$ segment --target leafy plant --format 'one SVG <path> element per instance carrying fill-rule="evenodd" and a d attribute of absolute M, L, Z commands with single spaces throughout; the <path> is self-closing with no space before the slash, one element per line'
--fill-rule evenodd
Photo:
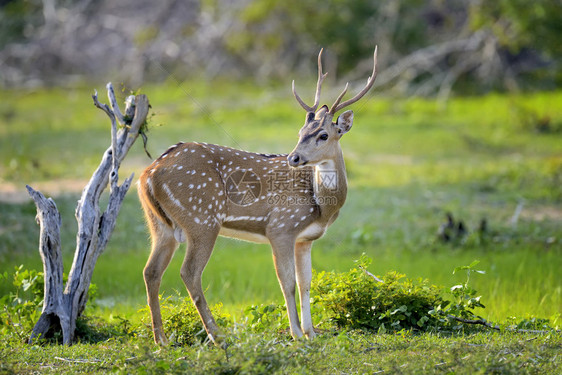
<path fill-rule="evenodd" d="M 314 275 L 312 288 L 316 295 L 314 299 L 315 305 L 321 307 L 336 326 L 344 328 L 372 330 L 377 331 L 409 329 L 426 330 L 435 325 L 437 321 L 429 312 L 444 302 L 440 294 L 440 288 L 432 285 L 426 280 L 415 282 L 396 272 L 389 272 L 382 279 L 382 284 L 365 271 L 372 260 L 363 254 L 357 262 L 358 266 L 345 273 L 323 272 Z"/>
<path fill-rule="evenodd" d="M 258 332 L 270 331 L 273 329 L 280 329 L 288 327 L 288 320 L 285 307 L 283 305 L 275 304 L 262 305 L 253 305 L 245 309 L 244 313 L 249 319 L 250 326 L 253 331 Z"/>
<path fill-rule="evenodd" d="M 477 295 L 477 291 L 469 285 L 471 273 L 485 274 L 485 271 L 474 268 L 481 262 L 475 260 L 470 265 L 457 267 L 454 269 L 453 274 L 462 271 L 466 271 L 466 281 L 462 284 L 456 285 L 450 288 L 453 298 L 453 302 L 449 307 L 448 312 L 454 315 L 462 317 L 473 317 L 475 316 L 471 309 L 479 307 L 486 307 L 480 302 L 481 296 Z"/>
<path fill-rule="evenodd" d="M 25 341 L 30 331 L 32 330 L 40 315 L 44 300 L 44 273 L 31 269 L 27 269 L 20 264 L 11 275 L 7 271 L 0 275 L 0 282 L 7 282 L 12 284 L 12 291 L 0 298 L 0 305 L 4 306 L 0 312 L 0 333 L 8 335 L 13 334 L 17 336 L 20 340 Z M 89 323 L 95 319 L 91 317 L 81 316 L 77 323 L 77 337 L 84 338 L 88 341 L 97 330 L 96 326 L 100 326 L 99 322 L 94 326 Z M 96 306 L 95 302 L 97 298 L 97 285 L 91 284 L 88 293 L 91 308 Z M 67 275 L 63 273 L 63 281 L 66 283 Z M 114 328 L 111 333 L 117 332 Z M 57 336 L 53 339 L 58 340 Z"/>
<path fill-rule="evenodd" d="M 462 271 L 466 271 L 466 280 L 464 283 L 455 285 L 450 288 L 450 294 L 452 298 L 449 300 L 445 300 L 434 310 L 429 313 L 436 317 L 444 325 L 448 325 L 457 331 L 465 327 L 463 323 L 471 322 L 484 325 L 491 327 L 492 325 L 482 318 L 474 313 L 473 309 L 478 308 L 486 308 L 480 301 L 481 297 L 475 289 L 469 285 L 471 273 L 482 274 L 486 272 L 475 268 L 480 262 L 476 260 L 469 265 L 454 268 L 453 274 Z"/>
<path fill-rule="evenodd" d="M 179 295 L 175 297 L 169 296 L 161 301 L 161 306 L 164 329 L 170 341 L 180 345 L 193 345 L 207 340 L 207 335 L 197 311 L 190 298 L 181 298 Z M 210 309 L 219 327 L 226 327 L 230 325 L 231 319 L 229 315 L 221 311 L 223 305 L 217 304 Z M 148 337 L 153 334 L 146 332 Z M 148 312 L 148 307 L 142 310 Z M 146 323 L 145 327 L 150 327 Z"/>
<path fill-rule="evenodd" d="M 21 265 L 16 267 L 13 274 L 6 272 L 0 275 L 0 282 L 12 280 L 11 281 L 14 290 L 0 298 L 0 303 L 3 307 L 0 313 L 0 332 L 3 335 L 16 334 L 20 340 L 24 340 L 27 333 L 32 329 L 34 324 L 37 320 L 43 303 L 43 290 L 44 284 L 43 273 L 35 270 L 28 270 Z"/>
<path fill-rule="evenodd" d="M 485 273 L 475 268 L 479 262 L 475 261 L 469 265 L 455 268 L 454 273 L 465 271 L 467 275 L 466 282 L 451 287 L 447 296 L 442 293 L 442 288 L 432 285 L 426 280 L 421 279 L 415 282 L 396 272 L 388 272 L 380 281 L 366 270 L 372 260 L 363 254 L 357 262 L 357 267 L 345 273 L 323 272 L 314 275 L 312 288 L 316 295 L 314 298 L 315 306 L 320 307 L 337 327 L 375 331 L 398 331 L 404 329 L 412 329 L 422 331 L 447 330 L 461 330 L 469 320 L 479 320 L 481 324 L 486 322 L 474 313 L 474 309 L 484 307 L 476 290 L 469 285 L 472 273 Z"/>

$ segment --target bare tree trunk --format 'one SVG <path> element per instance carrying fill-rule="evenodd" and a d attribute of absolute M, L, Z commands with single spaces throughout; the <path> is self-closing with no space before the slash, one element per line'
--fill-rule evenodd
<path fill-rule="evenodd" d="M 40 225 L 40 238 L 39 251 L 43 262 L 45 282 L 43 311 L 31 334 L 30 343 L 38 338 L 46 336 L 50 330 L 62 330 L 63 343 L 68 345 L 73 342 L 77 319 L 85 308 L 90 282 L 97 259 L 104 250 L 113 231 L 122 202 L 130 186 L 133 175 L 126 179 L 122 185 L 118 186 L 118 170 L 122 161 L 139 134 L 141 128 L 145 123 L 149 108 L 148 100 L 145 95 L 130 96 L 127 100 L 127 107 L 123 117 L 116 102 L 112 84 L 108 83 L 107 87 L 111 108 L 97 100 L 97 92 L 93 96 L 94 104 L 108 115 L 111 121 L 112 144 L 103 155 L 101 163 L 84 189 L 76 209 L 76 218 L 78 223 L 77 244 L 73 262 L 66 285 L 63 291 L 63 267 L 60 240 L 61 217 L 54 201 L 27 185 L 27 189 L 37 207 L 37 219 Z M 104 213 L 100 213 L 99 198 L 109 183 L 110 189 L 109 203 Z M 121 128 L 117 130 L 117 121 L 121 124 Z"/>

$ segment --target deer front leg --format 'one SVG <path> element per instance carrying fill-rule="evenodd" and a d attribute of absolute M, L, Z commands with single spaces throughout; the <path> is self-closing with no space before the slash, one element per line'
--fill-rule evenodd
<path fill-rule="evenodd" d="M 310 305 L 310 291 L 312 275 L 311 258 L 311 253 L 312 241 L 308 241 L 304 242 L 298 242 L 295 247 L 296 274 L 299 291 L 301 310 L 302 329 L 306 337 L 310 339 L 314 338 L 316 335 L 313 328 Z"/>
<path fill-rule="evenodd" d="M 149 258 L 143 272 L 147 293 L 147 301 L 150 309 L 154 338 L 157 345 L 167 345 L 168 341 L 164 332 L 159 302 L 159 289 L 163 273 L 169 264 L 178 244 L 174 237 L 171 229 L 166 228 L 161 224 L 153 221 L 151 228 L 153 241 L 152 250 Z"/>
<path fill-rule="evenodd" d="M 277 275 L 285 301 L 290 324 L 291 335 L 295 340 L 303 336 L 302 330 L 301 330 L 296 306 L 295 295 L 295 287 L 296 283 L 295 274 L 294 251 L 294 241 L 288 241 L 279 240 L 271 242 L 273 253 L 273 257 Z"/>
<path fill-rule="evenodd" d="M 209 308 L 202 289 L 202 273 L 211 255 L 216 239 L 218 232 L 210 231 L 193 237 L 188 235 L 188 244 L 185 258 L 180 271 L 181 277 L 199 314 L 208 336 L 215 345 L 222 345 L 223 337 L 217 324 Z"/>

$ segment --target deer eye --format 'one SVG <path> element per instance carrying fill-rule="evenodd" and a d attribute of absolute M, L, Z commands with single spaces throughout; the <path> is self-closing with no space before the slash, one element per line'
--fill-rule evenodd
<path fill-rule="evenodd" d="M 320 140 L 324 141 L 328 139 L 328 134 L 326 133 L 321 134 L 318 138 L 318 140 Z"/>

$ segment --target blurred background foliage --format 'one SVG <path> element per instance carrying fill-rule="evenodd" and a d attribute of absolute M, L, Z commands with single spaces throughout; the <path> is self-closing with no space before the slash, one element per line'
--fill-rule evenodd
<path fill-rule="evenodd" d="M 554 89 L 562 81 L 561 64 L 562 4 L 559 0 L 536 0 L 532 2 L 520 0 L 406 0 L 384 1 L 362 0 L 165 0 L 156 2 L 144 0 L 1 0 L 0 5 L 0 60 L 2 67 L 0 82 L 4 87 L 70 84 L 115 76 L 135 87 L 148 82 L 162 82 L 172 78 L 179 81 L 195 76 L 251 79 L 259 83 L 291 79 L 295 76 L 314 77 L 314 58 L 321 47 L 325 48 L 326 69 L 338 80 L 363 80 L 370 70 L 373 47 L 378 44 L 380 73 L 377 84 L 402 95 L 435 95 L 445 99 L 452 93 L 477 94 L 494 90 L 508 91 Z"/>

